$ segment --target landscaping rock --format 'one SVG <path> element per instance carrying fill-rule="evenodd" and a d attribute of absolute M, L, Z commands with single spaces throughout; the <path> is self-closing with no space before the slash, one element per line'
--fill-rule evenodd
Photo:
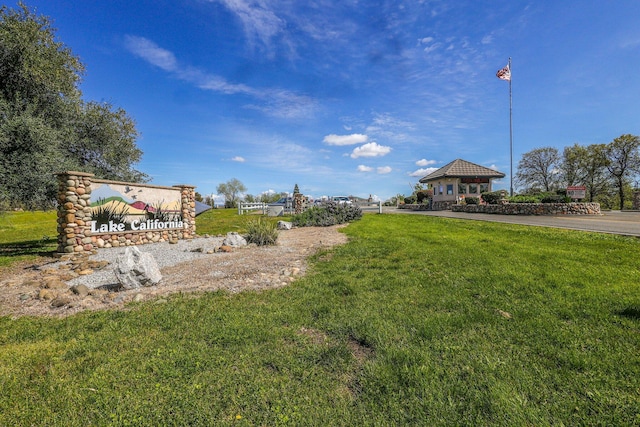
<path fill-rule="evenodd" d="M 71 289 L 72 292 L 77 295 L 83 298 L 89 295 L 89 289 L 86 285 L 80 284 L 82 285 L 73 286 Z"/>
<path fill-rule="evenodd" d="M 159 283 L 162 277 L 156 261 L 149 253 L 144 253 L 135 247 L 128 247 L 123 255 L 117 258 L 116 263 L 115 274 L 118 281 L 124 289 L 137 289 L 141 287 L 153 286 Z"/>
<path fill-rule="evenodd" d="M 61 295 L 56 298 L 51 302 L 51 306 L 55 308 L 63 307 L 64 306 L 70 304 L 72 300 L 69 296 L 65 295 Z"/>
<path fill-rule="evenodd" d="M 226 237 L 223 242 L 223 246 L 239 247 L 248 245 L 247 244 L 247 242 L 245 238 L 240 235 L 236 232 L 231 232 L 227 233 Z"/>
<path fill-rule="evenodd" d="M 277 229 L 280 230 L 291 230 L 293 224 L 291 222 L 283 221 L 278 221 L 277 224 Z"/>

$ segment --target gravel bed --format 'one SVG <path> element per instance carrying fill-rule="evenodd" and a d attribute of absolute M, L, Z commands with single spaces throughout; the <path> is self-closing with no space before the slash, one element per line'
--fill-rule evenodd
<path fill-rule="evenodd" d="M 189 240 L 180 240 L 176 243 L 161 242 L 152 244 L 135 246 L 142 252 L 150 253 L 156 261 L 160 269 L 195 260 L 210 256 L 207 252 L 215 251 L 221 246 L 224 239 L 223 237 L 201 237 Z M 79 276 L 67 282 L 73 286 L 82 284 L 92 289 L 103 286 L 114 285 L 118 283 L 114 271 L 117 258 L 125 253 L 126 247 L 115 247 L 113 248 L 100 248 L 97 253 L 90 256 L 90 260 L 101 261 L 108 261 L 109 265 L 95 271 L 91 274 L 84 276 Z"/>

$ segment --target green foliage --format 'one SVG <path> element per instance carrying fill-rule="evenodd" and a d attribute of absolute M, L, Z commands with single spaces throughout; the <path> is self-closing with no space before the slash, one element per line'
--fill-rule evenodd
<path fill-rule="evenodd" d="M 516 195 L 514 196 L 506 198 L 509 203 L 540 203 L 540 197 L 539 197 L 535 195 Z"/>
<path fill-rule="evenodd" d="M 541 198 L 540 202 L 543 203 L 567 203 L 571 202 L 571 198 L 565 195 L 556 194 L 554 195 L 546 195 Z"/>
<path fill-rule="evenodd" d="M 529 194 L 522 194 L 507 198 L 509 203 L 568 203 L 572 201 L 571 197 L 566 196 L 566 190 L 561 189 L 556 192 L 541 192 Z"/>
<path fill-rule="evenodd" d="M 404 203 L 407 204 L 412 204 L 416 203 L 417 200 L 416 195 L 412 195 L 404 198 Z"/>
<path fill-rule="evenodd" d="M 122 109 L 117 109 L 106 103 L 84 102 L 78 87 L 84 67 L 77 56 L 61 42 L 57 40 L 49 19 L 32 12 L 21 2 L 17 10 L 2 6 L 0 10 L 0 106 L 0 196 L 4 205 L 29 209 L 48 209 L 54 206 L 57 194 L 57 185 L 54 173 L 66 170 L 76 170 L 93 173 L 99 178 L 132 181 L 144 181 L 147 177 L 131 167 L 141 158 L 141 151 L 134 145 L 138 135 L 133 122 Z"/>
<path fill-rule="evenodd" d="M 465 198 L 465 203 L 469 205 L 477 205 L 481 202 L 479 197 L 469 196 L 466 197 Z"/>
<path fill-rule="evenodd" d="M 246 239 L 248 243 L 254 243 L 260 246 L 271 245 L 275 245 L 278 237 L 278 232 L 276 224 L 272 221 L 270 221 L 264 217 L 260 216 L 250 220 L 245 224 L 246 232 Z"/>
<path fill-rule="evenodd" d="M 506 193 L 503 189 L 498 191 L 490 192 L 486 192 L 481 194 L 482 200 L 483 200 L 488 204 L 499 204 L 501 200 L 505 198 L 506 197 Z"/>
<path fill-rule="evenodd" d="M 314 206 L 308 209 L 303 212 L 292 217 L 292 223 L 297 226 L 328 226 L 355 221 L 362 217 L 362 212 L 359 206 L 347 204 L 340 204 L 333 202 L 328 202 L 320 206 Z"/>
<path fill-rule="evenodd" d="M 621 209 L 625 208 L 626 195 L 625 190 L 633 176 L 638 174 L 640 170 L 640 137 L 629 134 L 625 134 L 614 139 L 606 148 L 606 154 L 609 161 L 606 166 L 613 179 L 615 187 L 618 191 L 619 205 Z"/>
<path fill-rule="evenodd" d="M 527 192 L 544 191 L 549 192 L 565 186 L 583 185 L 587 192 L 586 200 L 599 202 L 604 207 L 625 209 L 631 207 L 628 188 L 640 172 L 640 137 L 629 134 L 623 134 L 607 144 L 592 144 L 585 147 L 575 144 L 564 149 L 561 158 L 554 147 L 539 148 L 524 154 L 518 165 L 518 171 L 515 177 L 520 186 Z M 613 191 L 617 192 L 617 201 L 612 200 Z"/>
<path fill-rule="evenodd" d="M 561 159 L 558 150 L 554 147 L 543 147 L 534 149 L 524 154 L 518 164 L 518 168 L 515 179 L 518 184 L 528 190 L 551 191 L 557 188 L 560 183 L 560 177 L 558 173 Z"/>
<path fill-rule="evenodd" d="M 433 190 L 418 190 L 416 193 L 416 199 L 417 203 L 421 204 L 424 203 L 428 203 L 428 199 L 433 196 Z"/>
<path fill-rule="evenodd" d="M 217 193 L 223 195 L 225 198 L 225 208 L 233 208 L 237 207 L 237 204 L 240 194 L 246 192 L 247 189 L 242 182 L 235 178 L 231 178 L 228 182 L 219 184 L 216 189 Z"/>

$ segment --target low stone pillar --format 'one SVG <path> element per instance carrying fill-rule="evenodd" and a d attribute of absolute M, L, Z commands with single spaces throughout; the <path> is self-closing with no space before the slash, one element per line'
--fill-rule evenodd
<path fill-rule="evenodd" d="M 90 235 L 91 207 L 90 206 L 92 174 L 82 172 L 69 171 L 57 174 L 58 186 L 58 198 L 57 221 L 58 240 L 57 253 L 69 253 L 91 251 L 93 247 Z"/>
<path fill-rule="evenodd" d="M 633 196 L 632 205 L 632 209 L 635 210 L 640 210 L 640 191 L 634 191 Z"/>
<path fill-rule="evenodd" d="M 181 192 L 181 205 L 184 228 L 181 238 L 188 239 L 195 237 L 196 229 L 196 211 L 195 186 L 189 185 L 174 185 L 175 188 L 180 188 Z"/>
<path fill-rule="evenodd" d="M 295 193 L 293 196 L 294 214 L 299 214 L 303 212 L 304 208 L 304 195 L 300 193 Z"/>

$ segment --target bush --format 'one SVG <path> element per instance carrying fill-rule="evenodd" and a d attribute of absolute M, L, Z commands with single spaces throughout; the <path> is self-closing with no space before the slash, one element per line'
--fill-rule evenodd
<path fill-rule="evenodd" d="M 540 199 L 538 197 L 531 195 L 519 195 L 511 197 L 507 199 L 509 203 L 540 203 Z"/>
<path fill-rule="evenodd" d="M 499 204 L 501 199 L 502 200 L 505 196 L 505 192 L 503 191 L 497 191 L 493 192 L 486 192 L 481 194 L 483 200 L 488 204 Z"/>
<path fill-rule="evenodd" d="M 566 196 L 567 195 L 547 195 L 543 197 L 542 196 L 541 203 L 566 203 L 571 202 L 571 198 Z"/>
<path fill-rule="evenodd" d="M 407 204 L 412 204 L 416 203 L 416 196 L 414 195 L 407 197 L 404 198 L 404 203 Z"/>
<path fill-rule="evenodd" d="M 465 203 L 468 205 L 478 205 L 480 201 L 480 198 L 471 196 L 469 196 L 465 198 Z"/>
<path fill-rule="evenodd" d="M 258 218 L 247 222 L 246 226 L 247 232 L 246 239 L 248 243 L 254 243 L 260 246 L 273 245 L 276 243 L 278 235 L 277 224 L 262 217 L 258 217 Z"/>
<path fill-rule="evenodd" d="M 428 198 L 433 196 L 433 190 L 420 190 L 416 192 L 416 195 L 417 203 L 421 204 L 424 203 L 428 203 Z"/>
<path fill-rule="evenodd" d="M 297 226 L 328 226 L 345 223 L 360 219 L 362 216 L 362 212 L 359 206 L 347 204 L 340 204 L 333 202 L 329 202 L 321 206 L 315 206 L 308 209 L 303 212 L 292 217 L 292 223 Z"/>

